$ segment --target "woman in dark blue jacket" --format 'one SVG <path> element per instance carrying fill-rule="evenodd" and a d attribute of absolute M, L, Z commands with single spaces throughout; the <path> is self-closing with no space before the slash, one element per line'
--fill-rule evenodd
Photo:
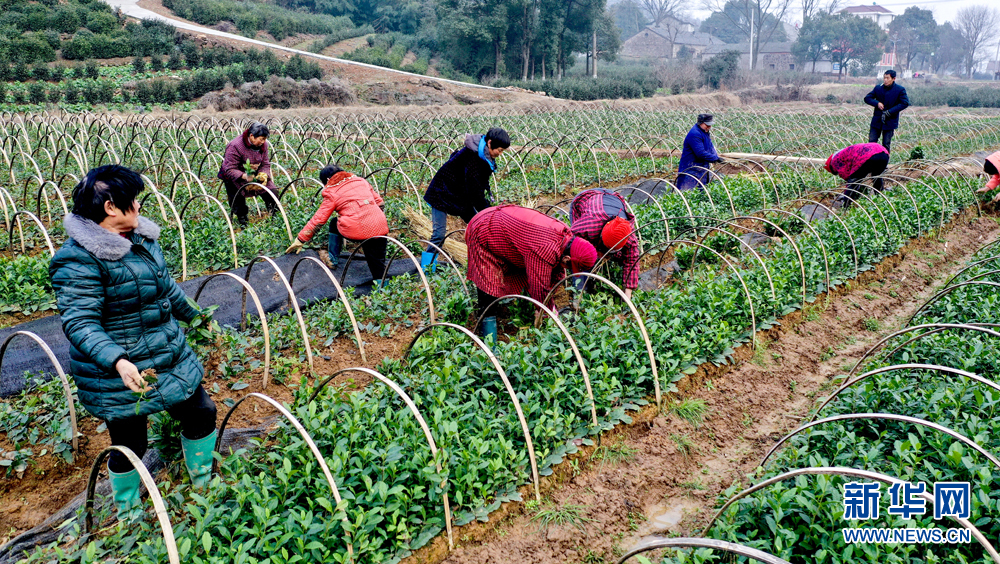
<path fill-rule="evenodd" d="M 685 138 L 676 181 L 676 187 L 680 190 L 685 190 L 703 187 L 709 180 L 708 176 L 710 163 L 718 163 L 722 161 L 715 149 L 710 136 L 710 131 L 714 122 L 712 114 L 699 114 L 696 125 L 688 133 Z"/>
<path fill-rule="evenodd" d="M 510 145 L 510 139 L 505 129 L 493 127 L 484 135 L 467 135 L 463 147 L 453 152 L 446 163 L 440 167 L 428 186 L 424 199 L 431 207 L 432 231 L 430 242 L 439 247 L 443 246 L 447 227 L 447 215 L 460 216 L 467 224 L 475 214 L 492 205 L 489 180 L 496 168 L 496 160 Z M 421 256 L 421 265 L 424 270 L 435 269 L 438 250 L 431 246 Z"/>
<path fill-rule="evenodd" d="M 905 88 L 895 82 L 896 72 L 891 69 L 885 72 L 883 84 L 875 86 L 871 92 L 864 99 L 866 104 L 874 107 L 873 114 L 870 124 L 869 143 L 877 143 L 881 135 L 883 147 L 889 152 L 892 138 L 899 122 L 899 113 L 910 105 Z"/>
<path fill-rule="evenodd" d="M 140 174 L 119 165 L 107 165 L 91 170 L 73 190 L 73 209 L 64 222 L 68 239 L 51 260 L 49 269 L 65 334 L 70 343 L 70 370 L 78 388 L 80 402 L 90 413 L 106 422 L 112 445 L 128 446 L 140 459 L 147 449 L 147 415 L 165 410 L 182 424 L 181 446 L 192 484 L 200 489 L 209 483 L 216 435 L 216 407 L 200 384 L 205 370 L 188 344 L 176 320 L 189 322 L 199 314 L 170 275 L 158 242 L 160 227 L 138 214 L 137 196 L 144 186 Z M 142 516 L 139 473 L 123 454 L 113 451 L 107 462 L 119 521 Z"/>

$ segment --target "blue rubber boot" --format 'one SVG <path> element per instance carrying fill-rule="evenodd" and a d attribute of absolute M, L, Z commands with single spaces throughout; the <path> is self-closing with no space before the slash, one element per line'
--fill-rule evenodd
<path fill-rule="evenodd" d="M 332 268 L 336 268 L 339 263 L 339 259 L 341 252 L 343 239 L 338 233 L 329 233 L 328 250 L 330 261 Z"/>
<path fill-rule="evenodd" d="M 437 254 L 435 253 L 424 251 L 421 256 L 421 269 L 426 273 L 433 273 L 436 271 L 437 259 Z"/>
<path fill-rule="evenodd" d="M 181 443 L 186 467 L 193 487 L 199 489 L 204 489 L 210 481 L 213 462 L 213 454 L 217 437 L 217 431 L 213 430 L 209 436 L 196 440 L 188 439 L 181 433 Z"/>
<path fill-rule="evenodd" d="M 134 468 L 130 472 L 120 473 L 112 472 L 109 467 L 109 475 L 112 491 L 112 495 L 119 522 L 125 523 L 141 519 L 143 511 L 140 493 L 141 480 L 138 470 Z"/>
<path fill-rule="evenodd" d="M 482 324 L 482 336 L 488 345 L 493 345 L 498 342 L 497 320 L 495 316 L 488 316 L 483 319 Z"/>
<path fill-rule="evenodd" d="M 383 280 L 381 279 L 373 279 L 372 284 L 372 290 L 373 292 L 381 290 L 383 287 Z"/>

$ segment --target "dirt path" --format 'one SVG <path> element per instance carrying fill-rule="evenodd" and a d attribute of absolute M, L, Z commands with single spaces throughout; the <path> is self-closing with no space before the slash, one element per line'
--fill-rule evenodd
<path fill-rule="evenodd" d="M 458 564 L 612 562 L 641 538 L 651 534 L 697 536 L 713 512 L 718 494 L 735 482 L 745 483 L 769 446 L 795 427 L 831 386 L 832 378 L 846 373 L 875 341 L 897 328 L 984 243 L 1000 236 L 998 222 L 992 218 L 958 219 L 940 239 L 930 238 L 912 245 L 837 293 L 824 310 L 821 300 L 783 321 L 784 328 L 769 331 L 756 351 L 740 350 L 743 360 L 734 370 L 726 366 L 712 374 L 698 373 L 681 383 L 681 397 L 704 401 L 707 406 L 704 423 L 697 427 L 673 414 L 657 417 L 653 408 L 642 413 L 632 425 L 603 438 L 602 456 L 578 455 L 556 470 L 540 507 L 524 511 L 525 504 L 508 504 L 506 517 L 456 530 L 457 549 L 446 558 L 440 544 L 415 556 L 412 561 Z M 540 527 L 539 509 L 569 515 L 578 510 L 580 517 L 569 525 Z M 677 399 L 667 399 L 664 405 L 673 406 Z"/>

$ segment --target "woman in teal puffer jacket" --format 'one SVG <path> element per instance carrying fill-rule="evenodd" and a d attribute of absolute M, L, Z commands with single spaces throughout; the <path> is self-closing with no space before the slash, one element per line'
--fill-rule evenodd
<path fill-rule="evenodd" d="M 126 446 L 141 458 L 147 449 L 147 415 L 165 410 L 181 422 L 184 459 L 193 485 L 200 488 L 209 483 L 216 432 L 216 407 L 201 385 L 204 370 L 175 319 L 190 322 L 198 313 L 169 273 L 158 242 L 159 226 L 138 214 L 137 196 L 144 187 L 139 174 L 119 165 L 107 165 L 91 170 L 73 191 L 73 209 L 64 222 L 68 238 L 49 264 L 63 328 L 70 343 L 70 369 L 78 388 L 80 402 L 91 413 L 106 422 L 112 445 Z M 119 520 L 141 516 L 140 477 L 126 457 L 116 451 L 109 456 L 108 467 Z"/>

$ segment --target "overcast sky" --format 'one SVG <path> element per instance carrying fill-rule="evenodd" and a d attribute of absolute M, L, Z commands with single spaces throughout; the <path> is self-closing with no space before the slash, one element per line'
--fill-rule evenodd
<path fill-rule="evenodd" d="M 897 14 L 902 14 L 907 7 L 914 6 L 930 10 L 934 13 L 936 22 L 953 21 L 958 10 L 964 7 L 974 5 L 992 5 L 996 0 L 926 0 L 911 2 L 905 2 L 901 0 L 887 0 L 877 3 Z M 705 10 L 692 10 L 692 14 L 695 18 L 706 19 L 712 12 Z M 868 4 L 872 1 L 845 0 L 844 7 Z M 801 21 L 801 16 L 797 12 L 786 19 L 792 21 Z"/>

